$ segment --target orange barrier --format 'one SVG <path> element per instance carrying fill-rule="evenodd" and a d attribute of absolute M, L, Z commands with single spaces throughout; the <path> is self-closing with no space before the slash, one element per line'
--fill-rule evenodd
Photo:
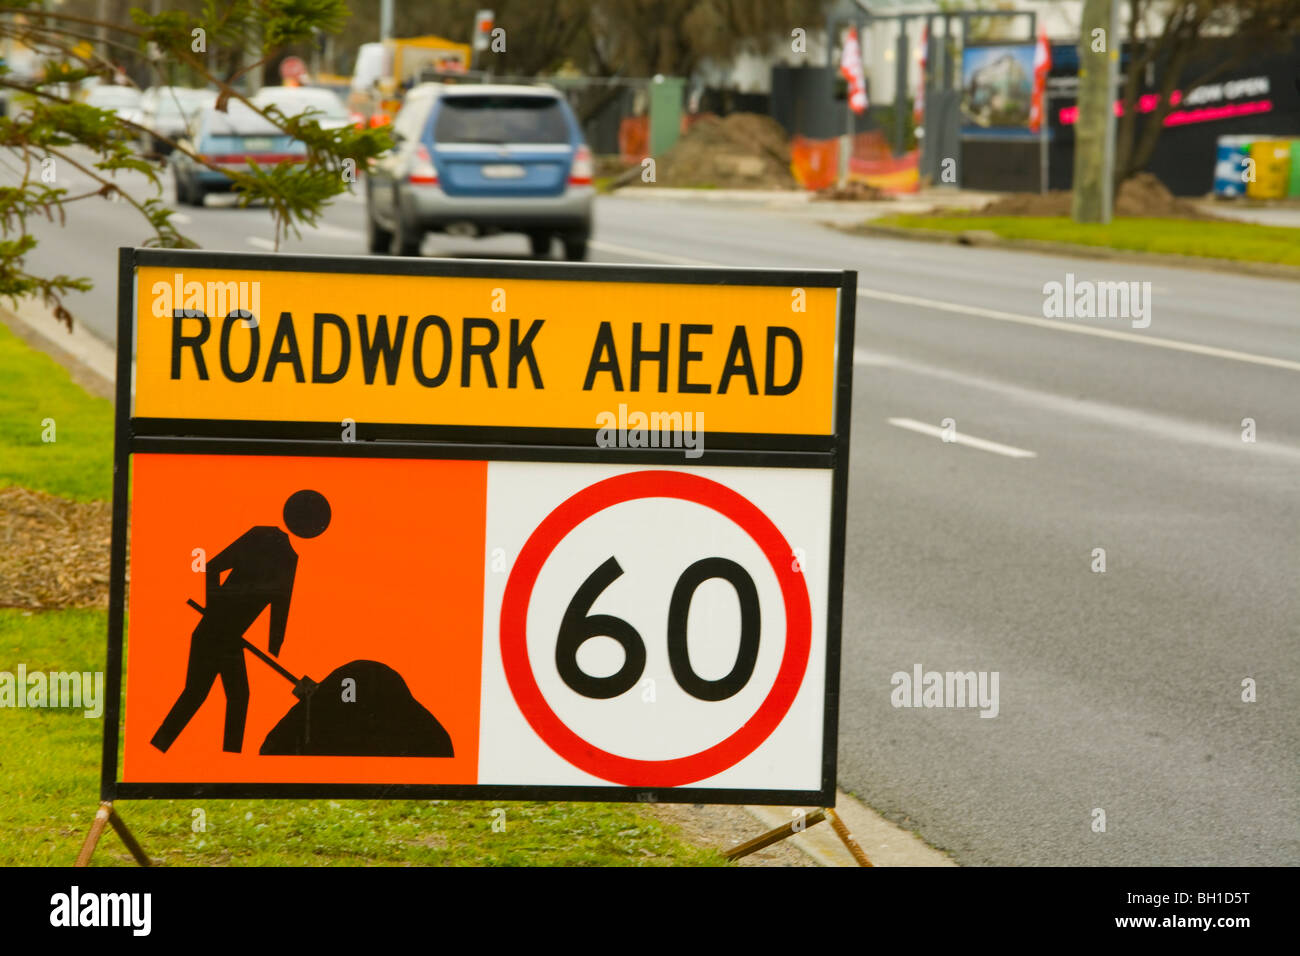
<path fill-rule="evenodd" d="M 860 181 L 883 191 L 893 193 L 919 191 L 919 151 L 914 150 L 895 158 L 882 130 L 856 134 L 853 138 L 848 174 L 848 180 Z"/>
<path fill-rule="evenodd" d="M 649 115 L 627 117 L 623 118 L 620 123 L 618 138 L 620 158 L 622 162 L 629 165 L 638 163 L 649 154 Z"/>
<path fill-rule="evenodd" d="M 887 192 L 916 192 L 920 189 L 919 168 L 919 152 L 914 150 L 895 159 L 882 132 L 878 130 L 853 135 L 847 179 L 860 181 Z M 791 142 L 791 172 L 802 188 L 814 191 L 834 186 L 838 182 L 840 145 L 838 138 L 816 140 L 796 135 Z"/>
<path fill-rule="evenodd" d="M 919 166 L 919 151 L 914 150 L 895 159 L 862 160 L 855 157 L 850 158 L 848 178 L 852 180 L 861 181 L 883 191 L 893 193 L 916 192 L 920 189 Z"/>
<path fill-rule="evenodd" d="M 825 140 L 814 140 L 796 135 L 791 142 L 791 172 L 801 187 L 805 189 L 815 191 L 835 185 L 838 175 L 838 161 L 839 141 L 835 139 Z"/>
<path fill-rule="evenodd" d="M 851 158 L 867 161 L 888 160 L 893 159 L 893 152 L 881 129 L 854 134 L 851 145 Z"/>

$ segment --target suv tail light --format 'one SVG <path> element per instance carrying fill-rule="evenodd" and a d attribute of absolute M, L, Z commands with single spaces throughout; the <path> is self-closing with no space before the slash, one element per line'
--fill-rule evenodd
<path fill-rule="evenodd" d="M 438 185 L 438 174 L 427 149 L 423 143 L 416 145 L 415 158 L 408 176 L 408 182 L 414 184 L 421 184 Z"/>
<path fill-rule="evenodd" d="M 591 150 L 585 145 L 581 145 L 575 151 L 569 179 L 569 185 L 592 185 L 594 168 Z"/>

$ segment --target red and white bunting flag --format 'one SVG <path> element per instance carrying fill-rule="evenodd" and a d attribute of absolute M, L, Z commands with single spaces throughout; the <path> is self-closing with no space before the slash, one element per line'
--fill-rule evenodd
<path fill-rule="evenodd" d="M 848 83 L 849 105 L 854 113 L 862 114 L 868 108 L 868 99 L 866 94 L 861 52 L 856 27 L 850 26 L 846 32 L 842 46 L 840 71 Z"/>
<path fill-rule="evenodd" d="M 1033 61 L 1034 84 L 1030 110 L 1029 127 L 1032 132 L 1039 132 L 1042 126 L 1047 78 L 1051 68 L 1051 57 L 1050 46 L 1045 27 L 1041 27 Z"/>

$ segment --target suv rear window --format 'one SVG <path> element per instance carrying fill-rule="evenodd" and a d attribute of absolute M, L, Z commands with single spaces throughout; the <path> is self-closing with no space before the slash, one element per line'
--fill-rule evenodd
<path fill-rule="evenodd" d="M 560 144 L 569 142 L 569 130 L 559 101 L 553 97 L 496 95 L 468 96 L 470 95 L 443 97 L 434 132 L 434 143 L 489 143 Z"/>

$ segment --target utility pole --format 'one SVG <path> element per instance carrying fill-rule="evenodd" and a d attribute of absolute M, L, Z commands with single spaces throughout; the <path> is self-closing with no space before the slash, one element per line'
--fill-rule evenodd
<path fill-rule="evenodd" d="M 394 0 L 381 0 L 380 13 L 380 39 L 385 41 L 391 39 L 393 35 Z"/>
<path fill-rule="evenodd" d="M 111 52 L 106 43 L 107 35 L 108 7 L 108 0 L 98 0 L 95 15 L 98 22 L 96 33 L 99 45 L 99 54 L 106 60 L 111 60 Z"/>
<path fill-rule="evenodd" d="M 1074 221 L 1088 223 L 1109 223 L 1112 217 L 1114 184 L 1113 179 L 1116 121 L 1114 109 L 1117 94 L 1120 41 L 1118 30 L 1118 4 L 1113 0 L 1085 0 L 1079 44 L 1079 73 L 1078 108 L 1075 129 L 1074 175 L 1071 214 Z"/>
<path fill-rule="evenodd" d="M 902 156 L 906 151 L 906 120 L 909 72 L 910 44 L 907 32 L 908 19 L 901 16 L 898 20 L 898 32 L 895 39 L 895 126 L 894 135 L 896 156 Z"/>

